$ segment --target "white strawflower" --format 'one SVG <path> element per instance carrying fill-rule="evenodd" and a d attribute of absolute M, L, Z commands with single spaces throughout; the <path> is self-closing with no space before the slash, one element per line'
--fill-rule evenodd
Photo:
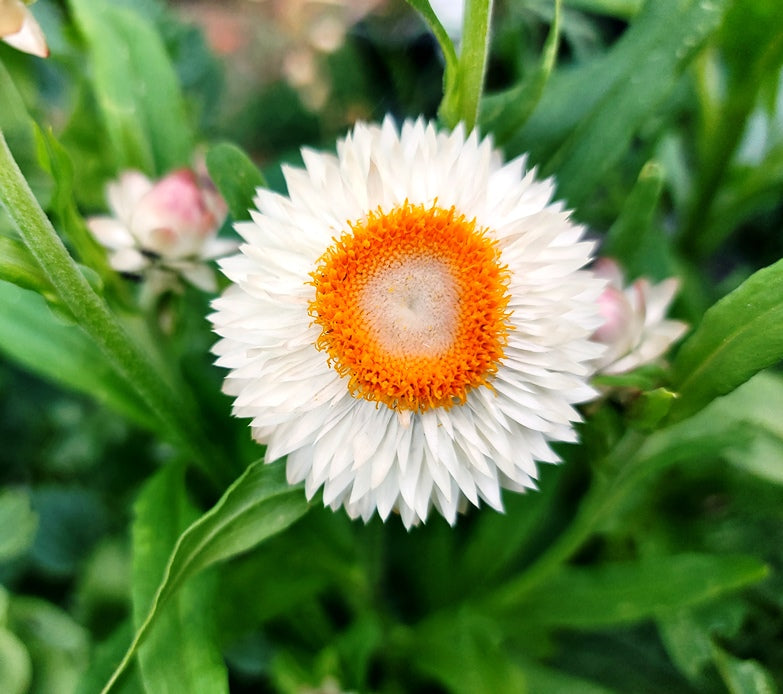
<path fill-rule="evenodd" d="M 550 441 L 575 441 L 576 403 L 593 398 L 590 364 L 604 348 L 588 339 L 600 323 L 597 301 L 605 283 L 581 268 L 589 261 L 593 243 L 580 241 L 584 228 L 571 223 L 561 203 L 552 203 L 553 182 L 536 180 L 522 156 L 504 165 L 492 142 L 458 128 L 450 135 L 421 120 L 404 123 L 400 133 L 388 117 L 381 126 L 359 124 L 337 147 L 337 156 L 303 149 L 305 169 L 285 168 L 288 197 L 259 188 L 252 222 L 236 224 L 245 241 L 240 254 L 222 260 L 220 266 L 233 283 L 215 303 L 211 320 L 222 339 L 214 346 L 218 364 L 229 369 L 224 390 L 235 398 L 234 414 L 251 419 L 253 437 L 267 445 L 267 461 L 286 457 L 289 482 L 304 482 L 308 499 L 322 486 L 324 503 L 334 509 L 344 506 L 350 516 L 369 519 L 376 509 L 383 519 L 396 509 L 407 527 L 424 520 L 433 504 L 451 524 L 466 500 L 502 509 L 501 487 L 518 491 L 535 487 L 536 461 L 557 462 Z"/>
<path fill-rule="evenodd" d="M 30 10 L 22 0 L 0 0 L 0 39 L 17 49 L 36 56 L 45 58 L 49 56 L 49 49 L 43 32 Z"/>
<path fill-rule="evenodd" d="M 653 284 L 646 278 L 639 278 L 626 288 L 623 272 L 613 259 L 601 258 L 594 265 L 593 269 L 596 275 L 605 279 L 609 282 L 598 301 L 604 324 L 594 333 L 593 339 L 607 346 L 607 351 L 594 362 L 598 372 L 606 374 L 620 374 L 657 361 L 687 330 L 687 323 L 666 319 L 667 311 L 677 292 L 680 282 L 675 278 L 669 278 L 657 284 Z"/>

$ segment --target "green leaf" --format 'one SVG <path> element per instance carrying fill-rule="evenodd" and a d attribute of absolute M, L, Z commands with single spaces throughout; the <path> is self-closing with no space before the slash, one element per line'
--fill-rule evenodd
<path fill-rule="evenodd" d="M 34 124 L 34 132 L 37 148 L 38 160 L 43 169 L 51 175 L 55 183 L 52 200 L 52 207 L 59 225 L 60 232 L 70 243 L 80 260 L 103 278 L 116 279 L 116 275 L 108 263 L 105 251 L 91 234 L 77 208 L 73 193 L 73 182 L 74 174 L 73 165 L 67 152 L 57 140 L 50 129 L 45 131 Z"/>
<path fill-rule="evenodd" d="M 22 288 L 32 290 L 49 298 L 54 298 L 54 290 L 48 278 L 41 269 L 38 263 L 24 244 L 20 241 L 7 236 L 0 235 L 0 280 L 12 283 Z"/>
<path fill-rule="evenodd" d="M 664 177 L 662 167 L 656 161 L 649 161 L 643 167 L 635 185 L 625 202 L 619 216 L 608 232 L 602 243 L 601 250 L 602 255 L 616 258 L 629 275 L 634 277 L 645 273 L 647 269 L 646 253 L 642 252 L 643 245 L 658 247 L 665 241 L 659 234 L 649 243 L 655 211 L 661 196 Z"/>
<path fill-rule="evenodd" d="M 714 644 L 714 659 L 719 672 L 730 694 L 776 694 L 778 689 L 772 676 L 761 664 L 754 660 L 740 660 Z"/>
<path fill-rule="evenodd" d="M 672 408 L 670 419 L 675 421 L 692 415 L 718 396 L 727 394 L 759 371 L 778 362 L 783 356 L 783 259 L 774 264 L 755 273 L 740 286 L 709 309 L 697 329 L 682 346 L 673 364 L 673 388 L 678 391 L 679 397 Z"/>
<path fill-rule="evenodd" d="M 448 34 L 432 8 L 428 0 L 407 0 L 408 4 L 418 11 L 433 33 L 442 51 L 445 63 L 443 83 L 443 97 L 439 109 L 440 116 L 447 126 L 454 127 L 459 121 L 459 95 L 457 82 L 459 70 L 459 63 L 455 48 Z"/>
<path fill-rule="evenodd" d="M 561 0 L 555 0 L 554 17 L 543 49 L 540 63 L 532 74 L 518 84 L 500 93 L 487 96 L 482 100 L 480 116 L 481 127 L 484 132 L 491 133 L 496 143 L 502 145 L 512 137 L 525 123 L 539 102 L 556 61 L 560 36 L 561 14 Z"/>
<path fill-rule="evenodd" d="M 499 692 L 528 692 L 523 670 L 502 649 L 503 635 L 497 623 L 468 610 L 462 610 L 430 621 L 417 628 L 410 653 L 416 668 L 435 679 L 455 694 L 495 694 Z"/>
<path fill-rule="evenodd" d="M 447 111 L 441 111 L 441 115 L 450 127 L 461 121 L 469 132 L 475 127 L 479 114 L 479 107 L 482 93 L 490 40 L 490 24 L 493 0 L 464 0 L 465 5 L 456 85 L 458 91 L 457 112 L 452 114 Z"/>
<path fill-rule="evenodd" d="M 220 143 L 211 147 L 206 154 L 206 161 L 210 177 L 225 200 L 234 219 L 238 221 L 250 219 L 249 210 L 256 209 L 253 200 L 257 188 L 266 186 L 266 180 L 258 168 L 246 154 L 238 147 L 230 143 Z"/>
<path fill-rule="evenodd" d="M 23 490 L 6 489 L 0 491 L 0 562 L 14 558 L 27 551 L 32 545 L 38 525 L 38 519 L 36 513 L 31 509 L 29 494 Z"/>
<path fill-rule="evenodd" d="M 214 576 L 202 574 L 189 581 L 163 608 L 145 642 L 139 647 L 138 658 L 143 684 L 148 691 L 228 692 L 227 671 L 213 637 L 212 618 L 216 597 Z M 180 534 L 199 514 L 186 497 L 183 466 L 170 463 L 148 482 L 135 505 L 136 519 L 133 526 L 133 589 L 134 625 L 140 627 L 154 598 L 159 581 L 165 570 L 168 558 Z"/>
<path fill-rule="evenodd" d="M 670 410 L 676 397 L 675 393 L 665 388 L 658 388 L 641 394 L 631 403 L 628 412 L 630 426 L 644 431 L 654 431 L 663 420 Z"/>
<path fill-rule="evenodd" d="M 652 556 L 633 561 L 610 563 L 589 568 L 564 567 L 545 583 L 530 591 L 509 617 L 523 615 L 527 623 L 535 622 L 555 626 L 589 629 L 655 617 L 665 611 L 706 602 L 765 578 L 768 573 L 767 567 L 756 558 L 744 556 L 718 556 L 694 554 L 682 554 L 671 556 Z"/>
<path fill-rule="evenodd" d="M 71 0 L 70 4 L 78 26 L 87 41 L 97 98 L 107 131 L 114 146 L 117 168 L 138 168 L 149 174 L 162 174 L 177 166 L 189 163 L 192 151 L 193 135 L 176 75 L 161 39 L 151 23 L 129 7 L 115 5 L 105 0 Z"/>
<path fill-rule="evenodd" d="M 131 659 L 157 619 L 162 608 L 188 579 L 209 566 L 247 551 L 269 537 L 279 533 L 304 514 L 308 508 L 301 487 L 288 485 L 285 478 L 285 465 L 281 462 L 271 465 L 258 461 L 250 466 L 231 486 L 213 508 L 188 527 L 180 536 L 169 558 L 167 566 L 146 618 L 138 629 L 131 645 L 103 691 L 108 692 L 127 667 Z"/>
<path fill-rule="evenodd" d="M 707 3 L 700 0 L 657 0 L 645 3 L 641 13 L 607 54 L 578 68 L 553 75 L 536 110 L 510 146 L 510 150 L 531 152 L 537 161 L 546 161 L 545 173 L 557 175 L 559 195 L 567 199 L 570 205 L 579 206 L 600 184 L 604 175 L 627 153 L 632 138 L 668 96 L 691 57 L 719 22 L 725 0 Z"/>
<path fill-rule="evenodd" d="M 138 397 L 114 371 L 107 362 L 103 354 L 77 326 L 66 325 L 56 319 L 42 297 L 6 282 L 0 282 L 0 352 L 42 377 L 62 385 L 88 394 L 147 429 L 156 429 L 159 425 Z"/>
<path fill-rule="evenodd" d="M 29 690 L 32 672 L 30 657 L 23 643 L 12 633 L 0 626 L 0 690 L 5 694 L 26 694 Z"/>
<path fill-rule="evenodd" d="M 36 598 L 13 597 L 10 605 L 8 626 L 25 646 L 30 656 L 34 678 L 30 694 L 47 694 L 51 692 L 69 692 L 74 690 L 81 675 L 86 669 L 89 655 L 89 641 L 88 632 L 63 610 L 44 600 Z"/>

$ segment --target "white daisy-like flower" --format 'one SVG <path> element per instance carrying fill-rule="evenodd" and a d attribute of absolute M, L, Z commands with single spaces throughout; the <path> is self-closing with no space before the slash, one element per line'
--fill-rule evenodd
<path fill-rule="evenodd" d="M 40 57 L 45 58 L 49 56 L 49 49 L 42 29 L 25 3 L 20 0 L 0 0 L 0 39 L 18 50 Z"/>
<path fill-rule="evenodd" d="M 594 362 L 598 372 L 610 375 L 621 374 L 658 360 L 689 328 L 683 321 L 665 319 L 667 311 L 679 288 L 679 281 L 675 278 L 669 278 L 657 284 L 653 284 L 646 278 L 640 278 L 626 287 L 622 268 L 611 258 L 600 258 L 593 266 L 594 273 L 609 282 L 598 301 L 604 324 L 594 333 L 593 339 L 607 346 L 607 351 Z"/>
<path fill-rule="evenodd" d="M 127 170 L 107 185 L 106 195 L 112 216 L 98 216 L 87 219 L 88 227 L 97 240 L 110 251 L 109 262 L 119 273 L 144 274 L 154 270 L 181 276 L 205 291 L 216 291 L 217 285 L 214 270 L 207 265 L 207 261 L 235 252 L 237 242 L 215 236 L 227 214 L 227 206 L 210 181 L 193 170 L 184 168 L 174 171 L 155 182 L 139 171 Z"/>
<path fill-rule="evenodd" d="M 267 445 L 267 462 L 286 456 L 289 482 L 303 482 L 309 499 L 322 487 L 324 504 L 367 521 L 376 510 L 383 519 L 396 509 L 407 527 L 426 519 L 432 505 L 452 524 L 467 501 L 502 509 L 501 488 L 519 491 L 535 487 L 536 461 L 557 462 L 549 442 L 575 440 L 574 422 L 580 420 L 574 404 L 593 398 L 591 363 L 604 348 L 588 339 L 600 324 L 597 301 L 605 283 L 581 268 L 589 261 L 593 243 L 582 241 L 583 228 L 571 222 L 562 204 L 552 202 L 553 182 L 537 181 L 521 156 L 505 165 L 489 139 L 466 136 L 462 126 L 448 134 L 421 120 L 404 122 L 400 132 L 388 117 L 381 126 L 359 124 L 337 147 L 337 156 L 303 149 L 304 169 L 284 168 L 288 196 L 258 189 L 252 221 L 236 225 L 245 241 L 238 254 L 219 263 L 233 283 L 214 303 L 213 325 L 221 338 L 214 348 L 219 365 L 230 369 L 223 389 L 235 398 L 234 414 L 251 419 L 253 437 Z"/>

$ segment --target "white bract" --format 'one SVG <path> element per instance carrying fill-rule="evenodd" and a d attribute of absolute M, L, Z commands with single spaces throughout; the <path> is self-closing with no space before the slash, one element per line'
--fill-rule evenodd
<path fill-rule="evenodd" d="M 49 51 L 45 37 L 39 25 L 25 3 L 20 0 L 0 0 L 0 39 L 19 50 L 43 58 L 48 57 Z"/>
<path fill-rule="evenodd" d="M 433 506 L 452 524 L 467 502 L 502 508 L 501 488 L 519 491 L 535 487 L 536 461 L 557 462 L 550 441 L 575 441 L 576 404 L 596 395 L 588 382 L 602 347 L 589 339 L 601 322 L 597 304 L 605 283 L 584 270 L 593 248 L 560 202 L 552 202 L 553 182 L 537 180 L 522 156 L 505 164 L 491 142 L 459 127 L 450 134 L 420 120 L 397 126 L 389 118 L 380 126 L 359 124 L 337 146 L 337 156 L 303 149 L 304 169 L 285 167 L 288 196 L 258 189 L 251 221 L 235 225 L 245 241 L 238 254 L 219 262 L 232 284 L 214 303 L 213 326 L 221 338 L 214 347 L 218 365 L 229 369 L 223 389 L 234 398 L 234 414 L 250 419 L 254 438 L 267 446 L 267 462 L 286 456 L 289 482 L 304 482 L 308 499 L 322 487 L 324 504 L 364 519 L 397 511 L 407 527 L 424 520 Z"/>
<path fill-rule="evenodd" d="M 136 170 L 123 171 L 118 180 L 107 185 L 107 197 L 112 216 L 93 217 L 87 220 L 88 227 L 99 242 L 111 251 L 109 261 L 113 268 L 123 273 L 140 274 L 153 267 L 181 275 L 194 285 L 207 291 L 214 291 L 216 287 L 215 273 L 205 262 L 236 251 L 237 242 L 217 238 L 216 234 L 228 213 L 225 202 L 209 181 L 189 169 L 180 169 L 155 182 Z"/>
<path fill-rule="evenodd" d="M 666 314 L 679 286 L 677 278 L 670 278 L 654 285 L 646 278 L 639 278 L 626 288 L 622 271 L 616 262 L 607 258 L 600 258 L 594 265 L 593 269 L 597 276 L 604 278 L 610 282 L 599 299 L 600 310 L 605 322 L 594 334 L 593 339 L 607 346 L 607 350 L 596 362 L 597 371 L 606 374 L 620 374 L 653 362 L 663 355 L 686 331 L 689 326 L 681 321 L 666 319 Z"/>

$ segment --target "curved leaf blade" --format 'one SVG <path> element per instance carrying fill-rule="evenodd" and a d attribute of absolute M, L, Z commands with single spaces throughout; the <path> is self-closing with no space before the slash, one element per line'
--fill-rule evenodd
<path fill-rule="evenodd" d="M 308 508 L 301 487 L 289 485 L 285 478 L 285 467 L 283 461 L 267 466 L 261 460 L 251 465 L 229 488 L 214 507 L 189 526 L 179 538 L 170 556 L 163 576 L 146 617 L 139 627 L 127 652 L 103 690 L 105 694 L 111 689 L 125 670 L 166 603 L 181 588 L 185 581 L 207 567 L 246 551 L 268 538 L 282 531 L 304 514 Z"/>
<path fill-rule="evenodd" d="M 755 273 L 739 287 L 718 302 L 706 312 L 701 324 L 681 348 L 673 365 L 673 384 L 679 395 L 672 408 L 670 419 L 676 421 L 692 415 L 717 397 L 729 393 L 759 371 L 776 363 L 783 357 L 783 259 L 774 264 Z"/>

